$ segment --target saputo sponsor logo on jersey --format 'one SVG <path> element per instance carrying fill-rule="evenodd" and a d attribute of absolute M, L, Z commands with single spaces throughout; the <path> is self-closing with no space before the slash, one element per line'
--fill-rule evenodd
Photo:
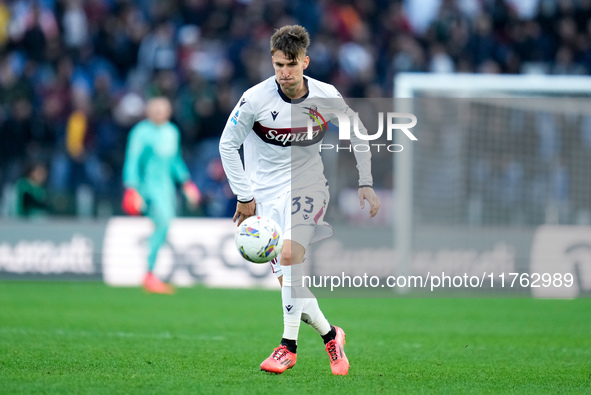
<path fill-rule="evenodd" d="M 254 132 L 264 141 L 267 143 L 279 146 L 288 147 L 294 145 L 303 146 L 307 146 L 319 143 L 323 139 L 325 131 L 316 126 L 310 132 L 306 127 L 296 128 L 276 128 L 272 129 L 264 126 L 258 122 L 256 122 L 253 127 Z"/>
<path fill-rule="evenodd" d="M 352 117 L 344 112 L 333 109 L 315 109 L 315 112 L 310 111 L 310 116 L 307 127 L 307 138 L 311 137 L 315 128 L 322 127 L 321 121 L 326 126 L 325 119 L 329 117 L 338 119 L 339 140 L 346 141 L 351 141 L 351 130 L 363 142 L 350 145 L 320 144 L 319 151 L 333 150 L 340 151 L 340 150 L 360 152 L 367 152 L 373 149 L 377 151 L 384 150 L 391 152 L 401 152 L 405 148 L 400 144 L 391 143 L 394 138 L 394 131 L 400 131 L 404 133 L 409 140 L 414 141 L 418 140 L 414 134 L 409 130 L 417 125 L 417 119 L 415 115 L 410 113 L 386 112 L 378 112 L 378 130 L 373 134 L 364 133 L 365 129 L 360 127 L 360 121 L 359 114 L 354 111 Z M 386 138 L 389 143 L 368 143 L 374 141 L 380 139 L 386 129 Z M 411 121 L 403 122 L 394 121 L 402 119 Z M 353 127 L 351 127 L 351 118 L 353 118 Z"/>
<path fill-rule="evenodd" d="M 320 131 L 318 130 L 313 130 L 311 134 L 308 134 L 307 130 L 294 131 L 294 129 L 287 131 L 271 129 L 265 134 L 265 138 L 279 143 L 282 145 L 288 145 L 300 143 L 306 143 L 306 140 L 314 140 L 318 138 Z"/>
<path fill-rule="evenodd" d="M 292 117 L 292 125 L 305 125 L 306 122 L 302 115 L 307 115 L 310 120 L 314 120 L 315 124 L 308 126 L 281 128 L 272 128 L 264 126 L 261 122 L 255 122 L 253 126 L 253 130 L 264 142 L 275 145 L 284 147 L 297 146 L 307 146 L 320 143 L 324 137 L 325 133 L 328 129 L 327 123 L 324 119 L 318 112 L 316 106 L 305 107 L 301 117 Z M 277 117 L 271 111 L 274 120 Z"/>

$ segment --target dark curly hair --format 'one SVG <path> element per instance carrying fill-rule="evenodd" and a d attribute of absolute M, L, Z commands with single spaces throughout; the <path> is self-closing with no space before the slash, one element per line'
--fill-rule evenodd
<path fill-rule="evenodd" d="M 287 25 L 277 30 L 270 39 L 271 53 L 274 54 L 277 50 L 282 51 L 289 60 L 294 60 L 305 54 L 310 42 L 309 34 L 303 26 L 297 25 Z"/>

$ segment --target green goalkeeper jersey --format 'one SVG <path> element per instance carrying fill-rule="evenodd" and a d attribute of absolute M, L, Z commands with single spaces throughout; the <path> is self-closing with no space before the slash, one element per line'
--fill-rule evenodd
<path fill-rule="evenodd" d="M 180 134 L 178 128 L 168 121 L 158 126 L 148 120 L 143 120 L 133 127 L 129 136 L 123 172 L 123 182 L 126 187 L 135 189 L 145 198 L 157 199 L 166 198 L 174 199 L 175 183 L 183 183 L 189 179 L 189 172 L 182 158 L 180 150 Z"/>

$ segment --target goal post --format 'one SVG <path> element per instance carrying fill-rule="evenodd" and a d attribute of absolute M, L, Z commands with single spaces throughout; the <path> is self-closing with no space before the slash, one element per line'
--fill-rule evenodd
<path fill-rule="evenodd" d="M 480 196 L 469 172 L 476 172 L 481 166 L 473 160 L 474 153 L 469 153 L 474 141 L 480 146 L 487 144 L 485 140 L 498 131 L 511 128 L 519 131 L 520 125 L 528 125 L 522 129 L 533 130 L 531 140 L 525 141 L 522 146 L 539 145 L 542 157 L 549 149 L 548 159 L 528 158 L 525 152 L 514 152 L 514 165 L 503 163 L 508 169 L 508 176 L 527 181 L 527 186 L 520 187 L 521 195 L 532 195 L 542 190 L 540 199 L 545 199 L 545 193 L 555 184 L 566 183 L 561 177 L 567 177 L 576 196 L 591 195 L 591 181 L 576 186 L 573 182 L 577 168 L 559 163 L 554 166 L 554 161 L 580 161 L 572 163 L 588 163 L 587 151 L 579 155 L 584 159 L 552 158 L 553 143 L 577 147 L 578 142 L 571 137 L 575 131 L 586 128 L 591 149 L 591 106 L 588 101 L 591 96 L 591 77 L 578 76 L 456 74 L 399 73 L 394 80 L 394 95 L 397 112 L 407 112 L 415 114 L 419 120 L 416 126 L 418 141 L 409 143 L 402 134 L 397 136 L 405 151 L 394 156 L 393 171 L 395 188 L 394 233 L 398 273 L 408 273 L 413 257 L 413 235 L 419 217 L 425 219 L 430 212 L 436 212 L 438 207 L 416 207 L 418 201 L 425 205 L 437 200 L 432 196 L 417 196 L 417 165 L 422 159 L 427 171 L 431 160 L 426 150 L 421 150 L 421 132 L 426 128 L 436 132 L 438 124 L 429 119 L 423 123 L 416 104 L 419 98 L 429 98 L 431 105 L 448 99 L 448 107 L 457 112 L 449 115 L 458 119 L 457 123 L 462 129 L 456 138 L 457 149 L 455 163 L 458 184 L 450 187 L 461 190 L 450 204 L 459 215 L 451 221 L 443 215 L 440 223 L 445 225 L 488 226 L 482 218 L 488 207 L 493 216 L 498 213 L 497 225 L 505 220 L 504 211 Z M 584 204 L 573 204 L 573 196 L 569 196 L 566 219 L 560 219 L 560 208 L 549 198 L 543 203 L 545 212 L 532 214 L 529 218 L 515 218 L 510 214 L 505 215 L 512 220 L 534 225 L 562 222 L 591 221 L 591 211 L 585 216 Z M 530 168 L 536 169 L 536 178 L 532 179 L 528 172 Z M 512 146 L 508 144 L 499 146 L 498 153 Z M 520 207 L 530 203 L 519 197 Z M 560 117 L 561 126 L 552 126 L 556 121 Z M 477 133 L 474 129 L 474 125 L 483 125 Z M 561 173 L 560 165 L 571 172 Z M 543 171 L 535 167 L 544 162 Z M 482 172 L 489 171 L 485 162 Z M 564 98 L 574 99 L 565 103 Z M 559 130 L 554 132 L 551 127 Z"/>

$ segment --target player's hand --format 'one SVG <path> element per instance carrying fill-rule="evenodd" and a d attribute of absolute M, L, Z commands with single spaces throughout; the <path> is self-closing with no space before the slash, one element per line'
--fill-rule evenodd
<path fill-rule="evenodd" d="M 201 200 L 201 194 L 198 188 L 193 182 L 189 180 L 183 184 L 183 189 L 184 193 L 192 208 L 196 208 L 200 204 Z"/>
<path fill-rule="evenodd" d="M 238 202 L 237 204 L 236 211 L 233 218 L 233 222 L 237 222 L 238 227 L 243 221 L 249 217 L 254 215 L 256 210 L 256 204 L 254 198 L 252 201 L 245 203 Z"/>
<path fill-rule="evenodd" d="M 379 199 L 371 187 L 362 187 L 358 189 L 358 194 L 359 196 L 361 209 L 364 209 L 365 205 L 365 200 L 369 201 L 370 207 L 370 218 L 373 218 L 377 214 L 381 204 Z"/>
<path fill-rule="evenodd" d="M 145 203 L 143 199 L 136 189 L 132 188 L 127 188 L 124 193 L 124 195 L 122 203 L 122 207 L 123 211 L 129 215 L 139 215 L 142 213 Z"/>

